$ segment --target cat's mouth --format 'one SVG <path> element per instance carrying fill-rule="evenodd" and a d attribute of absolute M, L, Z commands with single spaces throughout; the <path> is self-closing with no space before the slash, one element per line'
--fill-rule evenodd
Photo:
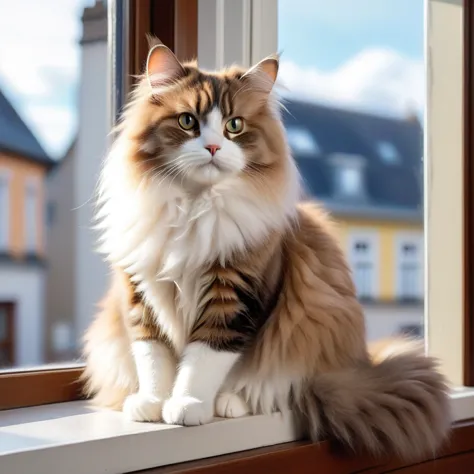
<path fill-rule="evenodd" d="M 202 169 L 205 168 L 210 167 L 214 168 L 219 171 L 224 172 L 226 171 L 226 169 L 214 159 L 211 159 L 205 163 L 198 165 L 198 168 Z"/>

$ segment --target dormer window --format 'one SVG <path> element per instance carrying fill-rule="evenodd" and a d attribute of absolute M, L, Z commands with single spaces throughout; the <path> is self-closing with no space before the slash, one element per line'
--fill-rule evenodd
<path fill-rule="evenodd" d="M 348 167 L 344 167 L 338 170 L 339 180 L 338 185 L 340 193 L 349 196 L 356 196 L 361 193 L 362 183 L 362 179 L 360 169 L 356 168 Z"/>
<path fill-rule="evenodd" d="M 400 163 L 400 155 L 397 149 L 394 144 L 388 141 L 378 141 L 376 147 L 377 153 L 384 163 L 392 165 Z"/>
<path fill-rule="evenodd" d="M 334 166 L 335 186 L 335 197 L 350 199 L 360 199 L 365 197 L 364 169 L 365 165 L 365 158 L 359 155 L 337 154 L 330 159 Z"/>
<path fill-rule="evenodd" d="M 287 134 L 288 142 L 292 150 L 296 154 L 300 155 L 313 156 L 318 155 L 322 152 L 315 138 L 310 131 L 305 128 L 301 127 L 287 127 Z"/>

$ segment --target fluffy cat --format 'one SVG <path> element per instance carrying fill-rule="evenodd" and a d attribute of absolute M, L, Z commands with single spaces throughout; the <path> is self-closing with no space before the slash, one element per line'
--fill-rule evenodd
<path fill-rule="evenodd" d="M 269 57 L 248 70 L 234 67 L 218 72 L 205 72 L 192 63 L 182 65 L 168 48 L 156 44 L 149 53 L 146 73 L 137 86 L 118 127 L 117 137 L 103 168 L 100 184 L 98 217 L 102 234 L 102 249 L 110 263 L 114 279 L 101 309 L 86 335 L 85 349 L 87 389 L 99 405 L 121 410 L 132 420 L 191 425 L 205 424 L 215 416 L 230 417 L 292 409 L 301 414 L 313 439 L 332 437 L 355 449 L 396 453 L 408 459 L 434 453 L 446 436 L 451 426 L 447 387 L 434 359 L 425 356 L 422 348 L 410 341 L 399 341 L 370 350 L 366 343 L 363 311 L 357 300 L 349 269 L 325 212 L 313 203 L 301 203 L 300 179 L 285 138 L 279 104 L 272 89 L 278 73 L 278 57 Z"/>

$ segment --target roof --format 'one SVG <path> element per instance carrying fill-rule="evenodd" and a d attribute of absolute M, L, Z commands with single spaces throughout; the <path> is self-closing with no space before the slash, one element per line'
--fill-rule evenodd
<path fill-rule="evenodd" d="M 324 202 L 333 213 L 380 218 L 388 218 L 418 220 L 422 218 L 423 208 L 423 177 L 422 173 L 423 135 L 420 123 L 412 118 L 404 119 L 385 117 L 340 109 L 293 99 L 287 99 L 284 104 L 287 110 L 283 112 L 283 117 L 288 133 L 290 145 L 309 194 Z M 362 177 L 362 192 L 349 198 L 340 193 L 341 185 L 337 178 L 337 170 L 341 163 L 359 169 Z"/>
<path fill-rule="evenodd" d="M 31 131 L 26 125 L 14 108 L 5 96 L 0 89 L 0 150 L 11 152 L 31 160 L 51 166 L 54 162 L 47 154 Z"/>

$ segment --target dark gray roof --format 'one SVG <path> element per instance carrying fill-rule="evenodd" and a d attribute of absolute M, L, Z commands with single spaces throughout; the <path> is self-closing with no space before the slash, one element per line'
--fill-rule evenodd
<path fill-rule="evenodd" d="M 422 128 L 419 122 L 413 118 L 399 119 L 340 109 L 293 99 L 283 102 L 288 111 L 282 112 L 286 128 L 304 132 L 316 145 L 313 153 L 292 147 L 293 153 L 309 193 L 325 203 L 335 213 L 341 214 L 404 219 L 421 219 L 423 212 L 423 179 L 422 172 L 423 138 Z M 344 201 L 338 191 L 338 185 L 335 175 L 334 155 L 346 154 L 345 160 L 353 159 L 364 162 L 363 171 L 364 191 L 360 199 Z"/>
<path fill-rule="evenodd" d="M 54 162 L 47 154 L 31 131 L 26 125 L 0 89 L 0 150 L 11 152 L 26 158 L 43 163 L 51 166 Z"/>

